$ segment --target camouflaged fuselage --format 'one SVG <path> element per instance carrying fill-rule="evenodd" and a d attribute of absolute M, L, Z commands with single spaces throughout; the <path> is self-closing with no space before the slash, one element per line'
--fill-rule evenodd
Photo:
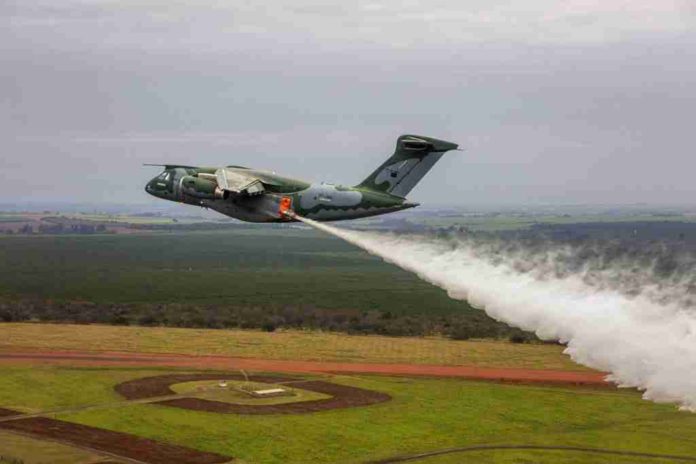
<path fill-rule="evenodd" d="M 349 187 L 324 183 L 312 183 L 280 176 L 274 173 L 235 166 L 218 168 L 166 165 L 163 172 L 147 184 L 145 191 L 159 198 L 209 208 L 231 217 L 250 222 L 285 222 L 293 220 L 284 213 L 289 209 L 295 214 L 320 221 L 332 221 L 361 218 L 393 212 L 417 206 L 405 200 L 405 195 L 426 173 L 445 151 L 456 148 L 456 144 L 418 136 L 401 136 L 397 142 L 397 151 L 362 183 L 354 187 Z"/>

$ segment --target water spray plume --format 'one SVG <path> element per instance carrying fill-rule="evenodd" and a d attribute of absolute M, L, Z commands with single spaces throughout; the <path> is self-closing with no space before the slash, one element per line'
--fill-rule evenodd
<path fill-rule="evenodd" d="M 294 216 L 309 225 L 345 240 L 446 290 L 451 298 L 467 301 L 497 320 L 535 333 L 543 340 L 558 340 L 566 345 L 565 353 L 578 363 L 609 373 L 607 380 L 623 387 L 633 387 L 643 391 L 643 398 L 654 401 L 677 403 L 681 409 L 696 412 L 696 313 L 690 296 L 693 292 L 693 272 L 674 273 L 669 280 L 656 280 L 653 274 L 630 261 L 607 265 L 607 257 L 597 252 L 588 259 L 575 249 L 550 245 L 541 249 L 487 244 L 464 238 L 453 239 L 346 230 Z"/>

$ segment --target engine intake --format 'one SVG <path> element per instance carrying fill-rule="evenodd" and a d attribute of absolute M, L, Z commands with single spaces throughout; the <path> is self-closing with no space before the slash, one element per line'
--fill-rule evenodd
<path fill-rule="evenodd" d="M 181 182 L 182 191 L 185 195 L 203 199 L 208 199 L 219 198 L 217 191 L 219 190 L 216 183 L 208 180 L 192 176 L 184 176 Z"/>

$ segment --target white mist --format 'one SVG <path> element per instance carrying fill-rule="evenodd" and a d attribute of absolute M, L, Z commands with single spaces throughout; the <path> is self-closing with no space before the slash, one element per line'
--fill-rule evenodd
<path fill-rule="evenodd" d="M 565 352 L 578 363 L 610 373 L 608 380 L 622 387 L 634 387 L 643 391 L 643 398 L 654 401 L 677 403 L 682 409 L 696 411 L 696 314 L 682 305 L 681 288 L 652 285 L 643 278 L 641 290 L 628 295 L 609 277 L 613 274 L 619 275 L 626 269 L 604 269 L 589 276 L 584 268 L 572 273 L 553 272 L 555 259 L 559 254 L 573 251 L 555 249 L 527 256 L 524 252 L 478 246 L 470 241 L 344 230 L 302 218 L 298 218 L 315 227 L 341 238 L 446 290 L 450 297 L 467 301 L 497 320 L 534 332 L 544 340 L 558 340 L 568 345 Z"/>

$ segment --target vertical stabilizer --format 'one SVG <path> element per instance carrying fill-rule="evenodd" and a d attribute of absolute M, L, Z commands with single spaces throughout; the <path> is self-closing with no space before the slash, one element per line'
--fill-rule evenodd
<path fill-rule="evenodd" d="M 400 197 L 405 197 L 425 175 L 441 157 L 447 151 L 457 149 L 457 144 L 428 137 L 413 135 L 402 135 L 397 140 L 395 153 L 388 159 L 357 187 L 388 193 Z"/>

